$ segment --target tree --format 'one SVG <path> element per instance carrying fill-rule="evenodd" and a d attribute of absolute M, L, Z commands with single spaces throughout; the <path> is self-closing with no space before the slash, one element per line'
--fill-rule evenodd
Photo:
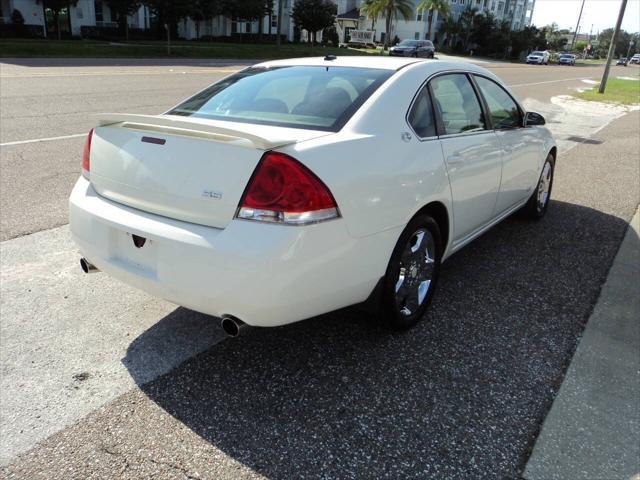
<path fill-rule="evenodd" d="M 469 40 L 471 36 L 474 26 L 475 19 L 477 15 L 478 9 L 469 5 L 461 12 L 459 21 L 464 35 L 463 49 L 466 53 L 469 45 Z"/>
<path fill-rule="evenodd" d="M 46 18 L 46 14 L 45 12 L 48 8 L 52 13 L 54 18 L 54 22 L 56 26 L 57 36 L 58 40 L 62 39 L 61 38 L 61 30 L 60 15 L 62 10 L 66 9 L 68 14 L 69 20 L 71 17 L 69 13 L 70 7 L 78 4 L 78 0 L 38 0 L 38 3 L 42 3 L 43 7 L 43 13 L 45 13 L 45 20 Z M 46 19 L 45 21 L 45 31 L 46 29 Z"/>
<path fill-rule="evenodd" d="M 120 35 L 124 35 L 125 39 L 129 40 L 128 16 L 133 14 L 138 11 L 142 3 L 141 0 L 106 0 L 106 2 L 112 12 L 116 12 L 118 23 L 118 27 Z"/>
<path fill-rule="evenodd" d="M 546 40 L 549 48 L 553 50 L 558 51 L 563 50 L 566 45 L 568 41 L 567 37 L 558 29 L 558 25 L 554 22 L 546 27 Z"/>
<path fill-rule="evenodd" d="M 451 47 L 455 44 L 455 40 L 456 40 L 460 32 L 460 25 L 451 15 L 447 15 L 444 19 L 440 26 L 439 32 L 441 33 L 441 45 Z"/>
<path fill-rule="evenodd" d="M 158 28 L 160 37 L 164 36 L 165 24 L 173 38 L 177 37 L 177 23 L 182 18 L 188 17 L 192 3 L 192 0 L 145 0 L 146 3 L 155 15 L 158 21 Z"/>
<path fill-rule="evenodd" d="M 330 0 L 296 0 L 293 8 L 292 17 L 295 25 L 302 29 L 308 30 L 311 41 L 311 45 L 313 45 L 317 32 L 334 25 L 335 21 L 335 17 L 337 9 L 335 3 Z"/>
<path fill-rule="evenodd" d="M 200 30 L 201 22 L 211 19 L 220 13 L 221 4 L 216 0 L 192 0 L 190 7 L 189 17 L 194 21 L 196 32 L 196 38 L 200 39 Z"/>
<path fill-rule="evenodd" d="M 257 0 L 226 0 L 222 6 L 222 11 L 224 15 L 232 19 L 240 19 L 248 22 L 252 22 L 258 20 L 262 23 L 262 19 L 273 9 L 273 1 Z"/>
<path fill-rule="evenodd" d="M 431 39 L 432 28 L 434 17 L 438 14 L 445 16 L 447 16 L 449 12 L 449 5 L 448 0 L 421 0 L 417 7 L 417 11 L 422 11 L 429 10 L 428 23 L 428 28 L 427 37 Z"/>
<path fill-rule="evenodd" d="M 360 7 L 360 14 L 364 16 L 372 21 L 371 30 L 374 30 L 376 21 L 378 17 L 382 14 L 382 2 L 375 0 L 365 0 Z"/>
<path fill-rule="evenodd" d="M 373 0 L 370 2 L 374 5 L 369 8 L 385 18 L 385 37 L 384 48 L 387 49 L 389 47 L 392 36 L 392 22 L 397 20 L 399 13 L 407 21 L 413 20 L 414 15 L 413 4 L 412 0 Z"/>
<path fill-rule="evenodd" d="M 19 10 L 15 9 L 14 9 L 11 14 L 11 22 L 14 26 L 19 27 L 24 26 L 25 21 L 23 16 L 21 12 Z"/>

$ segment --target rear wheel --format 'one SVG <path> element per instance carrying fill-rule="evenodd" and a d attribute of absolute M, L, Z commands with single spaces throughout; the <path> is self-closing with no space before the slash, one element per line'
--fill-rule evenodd
<path fill-rule="evenodd" d="M 549 154 L 544 164 L 540 178 L 536 188 L 527 203 L 522 209 L 522 213 L 526 216 L 533 219 L 539 219 L 544 216 L 548 208 L 553 182 L 555 160 L 553 156 Z"/>
<path fill-rule="evenodd" d="M 382 301 L 382 310 L 384 317 L 384 323 L 391 328 L 400 330 L 410 328 L 422 318 L 431 302 L 436 286 L 439 273 L 442 253 L 442 241 L 439 227 L 433 218 L 427 215 L 419 215 L 410 222 L 400 237 L 390 260 L 383 284 Z"/>

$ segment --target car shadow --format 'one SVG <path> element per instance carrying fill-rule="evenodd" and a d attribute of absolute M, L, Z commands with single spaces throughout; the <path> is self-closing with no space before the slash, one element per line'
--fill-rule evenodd
<path fill-rule="evenodd" d="M 182 341 L 173 334 L 185 311 L 179 308 L 132 342 L 125 363 L 148 398 L 223 453 L 268 478 L 514 478 L 519 476 L 579 339 L 626 229 L 626 220 L 575 204 L 553 201 L 547 217 L 536 223 L 517 218 L 506 220 L 444 263 L 439 289 L 426 319 L 409 332 L 388 332 L 367 314 L 351 308 L 280 328 L 251 330 L 239 339 L 225 340 L 148 384 L 139 376 L 147 360 L 142 345 Z"/>

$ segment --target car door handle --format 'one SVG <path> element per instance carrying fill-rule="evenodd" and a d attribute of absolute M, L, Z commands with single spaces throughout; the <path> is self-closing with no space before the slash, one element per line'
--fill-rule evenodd
<path fill-rule="evenodd" d="M 464 159 L 461 155 L 454 154 L 447 157 L 447 162 L 451 165 L 455 165 L 463 163 Z"/>

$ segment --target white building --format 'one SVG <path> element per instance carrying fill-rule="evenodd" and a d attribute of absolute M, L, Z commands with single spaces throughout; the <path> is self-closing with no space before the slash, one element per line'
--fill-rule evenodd
<path fill-rule="evenodd" d="M 518 30 L 530 25 L 536 0 L 449 0 L 449 14 L 457 21 L 462 11 L 470 6 L 476 9 L 478 13 L 489 12 L 499 20 L 509 20 L 512 30 Z M 348 32 L 353 29 L 364 30 L 375 30 L 374 40 L 383 43 L 386 34 L 385 29 L 385 19 L 381 17 L 373 21 L 361 15 L 359 9 L 364 0 L 336 0 L 338 11 L 336 23 L 340 42 L 346 42 L 348 38 Z M 428 11 L 417 11 L 416 7 L 421 0 L 413 0 L 414 6 L 414 16 L 412 20 L 407 21 L 401 15 L 392 26 L 392 35 L 402 39 L 427 39 L 428 23 L 431 19 Z M 436 37 L 439 25 L 443 17 L 434 11 L 431 40 Z"/>
<path fill-rule="evenodd" d="M 274 0 L 273 14 L 258 21 L 247 21 L 220 16 L 199 23 L 199 36 L 210 36 L 217 37 L 259 33 L 262 21 L 262 32 L 267 35 L 275 35 L 277 31 L 277 14 L 280 1 L 284 2 L 281 34 L 291 41 L 308 41 L 307 32 L 301 31 L 294 26 L 291 16 L 294 0 L 278 0 Z M 518 30 L 530 24 L 536 0 L 449 0 L 450 13 L 456 21 L 463 10 L 469 6 L 476 8 L 479 12 L 489 12 L 501 20 L 506 19 L 511 23 L 511 29 Z M 340 43 L 348 40 L 350 30 L 375 30 L 374 40 L 378 42 L 385 41 L 385 18 L 378 18 L 373 22 L 360 14 L 360 7 L 364 0 L 334 0 L 337 6 L 336 27 Z M 108 5 L 102 0 L 79 0 L 76 6 L 70 6 L 69 16 L 64 16 L 65 25 L 62 30 L 69 30 L 68 23 L 72 35 L 81 36 L 81 26 L 117 26 L 117 15 L 109 9 Z M 9 23 L 12 10 L 17 9 L 22 13 L 26 24 L 45 25 L 43 5 L 35 0 L 0 0 L 1 16 L 5 23 Z M 400 17 L 392 26 L 392 35 L 401 38 L 426 39 L 428 30 L 429 12 L 417 11 L 414 6 L 414 18 L 408 21 Z M 148 7 L 142 6 L 135 14 L 128 17 L 129 28 L 149 29 L 151 15 Z M 178 24 L 178 33 L 181 38 L 193 39 L 198 36 L 195 22 L 190 18 L 184 18 Z M 432 41 L 436 36 L 441 15 L 435 14 L 431 36 Z M 421 0 L 413 0 L 415 6 Z"/>
<path fill-rule="evenodd" d="M 70 33 L 75 36 L 81 36 L 81 26 L 117 26 L 117 15 L 111 11 L 105 1 L 99 0 L 79 0 L 76 6 L 70 6 L 68 14 L 63 15 L 63 24 L 61 30 L 68 32 L 70 23 Z M 45 14 L 42 2 L 34 0 L 0 0 L 0 15 L 5 23 L 10 23 L 10 18 L 13 11 L 18 10 L 22 15 L 27 25 L 34 25 L 45 26 Z M 142 5 L 136 14 L 128 16 L 128 23 L 130 28 L 150 28 L 150 13 L 148 7 Z M 50 30 L 53 25 L 49 25 Z"/>
<path fill-rule="evenodd" d="M 260 22 L 262 22 L 262 33 L 266 35 L 277 35 L 277 14 L 279 6 L 279 1 L 283 2 L 282 8 L 283 12 L 281 35 L 285 36 L 290 41 L 298 40 L 300 36 L 302 40 L 307 39 L 303 31 L 301 35 L 295 28 L 291 16 L 293 4 L 296 0 L 273 0 L 273 14 L 265 17 L 259 21 L 246 21 L 242 19 L 232 19 L 221 15 L 209 20 L 200 22 L 200 36 L 231 36 L 237 34 L 258 34 L 260 31 Z M 195 22 L 190 18 L 184 18 L 178 24 L 178 33 L 180 37 L 187 39 L 194 39 L 198 36 Z"/>

